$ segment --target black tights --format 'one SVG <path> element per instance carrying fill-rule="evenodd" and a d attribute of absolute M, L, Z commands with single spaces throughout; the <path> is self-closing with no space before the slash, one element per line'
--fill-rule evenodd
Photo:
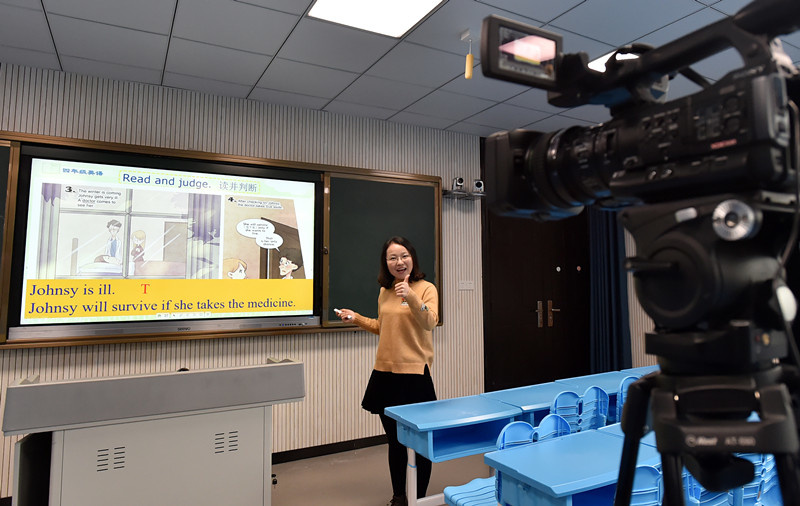
<path fill-rule="evenodd" d="M 397 422 L 393 419 L 385 415 L 379 415 L 380 419 L 388 438 L 388 458 L 393 491 L 394 496 L 406 496 L 406 471 L 408 463 L 408 456 L 406 447 L 401 444 L 398 440 L 397 433 Z M 417 470 L 417 498 L 425 497 L 431 474 L 432 469 L 432 465 L 431 461 L 417 453 L 415 459 Z"/>

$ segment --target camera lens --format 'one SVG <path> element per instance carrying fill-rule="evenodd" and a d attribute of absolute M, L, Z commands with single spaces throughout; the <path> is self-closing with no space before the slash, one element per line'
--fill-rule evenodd
<path fill-rule="evenodd" d="M 526 165 L 527 177 L 532 191 L 538 193 L 545 209 L 540 210 L 556 214 L 560 216 L 578 214 L 572 210 L 593 203 L 598 200 L 610 197 L 610 192 L 602 174 L 596 169 L 604 165 L 596 163 L 604 156 L 610 137 L 606 135 L 598 136 L 599 128 L 572 127 L 567 129 L 543 135 L 529 148 Z"/>

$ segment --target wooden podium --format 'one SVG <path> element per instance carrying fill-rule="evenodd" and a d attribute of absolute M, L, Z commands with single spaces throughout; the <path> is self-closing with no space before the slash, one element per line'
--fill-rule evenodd
<path fill-rule="evenodd" d="M 7 435 L 28 434 L 15 447 L 15 477 L 12 504 L 22 506 L 47 504 L 51 506 L 162 505 L 270 505 L 271 469 L 272 404 L 302 400 L 305 396 L 303 363 L 286 361 L 260 366 L 192 371 L 124 377 L 21 384 L 7 387 L 2 431 Z"/>

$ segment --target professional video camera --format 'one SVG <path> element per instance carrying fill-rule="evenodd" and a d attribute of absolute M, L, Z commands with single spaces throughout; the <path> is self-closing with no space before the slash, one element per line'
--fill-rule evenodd
<path fill-rule="evenodd" d="M 774 453 L 784 504 L 799 504 L 797 397 L 800 392 L 799 357 L 791 331 L 797 303 L 786 282 L 786 261 L 797 238 L 800 185 L 798 174 L 800 76 L 775 37 L 800 29 L 800 2 L 796 0 L 757 0 L 732 16 L 655 49 L 637 43 L 618 49 L 602 73 L 589 68 L 586 53 L 562 54 L 560 35 L 492 15 L 483 22 L 481 61 L 484 75 L 548 90 L 548 103 L 562 108 L 598 103 L 610 107 L 611 121 L 592 127 L 573 127 L 550 133 L 517 130 L 497 133 L 487 138 L 485 153 L 487 200 L 491 213 L 553 221 L 578 214 L 587 204 L 617 210 L 620 221 L 636 240 L 636 256 L 625 261 L 633 275 L 640 304 L 655 322 L 655 330 L 645 336 L 646 351 L 657 356 L 661 371 L 630 386 L 622 420 L 625 441 L 615 504 L 629 504 L 640 437 L 652 426 L 662 458 L 665 504 L 683 505 L 682 471 L 684 464 L 705 489 L 722 492 L 753 480 L 753 465 L 736 453 Z M 710 84 L 689 66 L 731 47 L 739 53 L 745 65 Z M 666 101 L 667 82 L 679 73 L 701 86 L 701 92 L 672 101 Z M 629 60 L 616 57 L 625 53 L 638 56 Z"/>

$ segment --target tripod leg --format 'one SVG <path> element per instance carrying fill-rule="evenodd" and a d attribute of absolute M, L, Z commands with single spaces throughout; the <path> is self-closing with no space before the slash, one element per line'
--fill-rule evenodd
<path fill-rule="evenodd" d="M 646 424 L 650 394 L 654 384 L 653 379 L 648 376 L 636 381 L 629 387 L 620 425 L 624 434 L 624 439 L 615 497 L 614 506 L 626 506 L 630 504 L 639 446 Z"/>
<path fill-rule="evenodd" d="M 684 506 L 684 502 L 682 478 L 682 472 L 683 466 L 681 458 L 678 454 L 661 453 L 664 494 L 664 498 L 663 505 L 672 506 Z"/>
<path fill-rule="evenodd" d="M 793 454 L 774 454 L 776 467 L 784 505 L 796 504 L 800 504 L 800 476 L 797 468 L 795 464 L 795 460 Z"/>

